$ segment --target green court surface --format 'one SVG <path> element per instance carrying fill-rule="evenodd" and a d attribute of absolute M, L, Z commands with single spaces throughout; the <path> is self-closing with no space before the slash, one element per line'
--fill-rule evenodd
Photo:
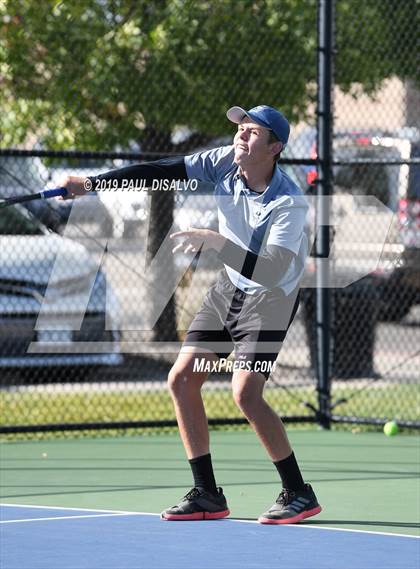
<path fill-rule="evenodd" d="M 149 512 L 157 512 L 177 502 L 191 486 L 191 475 L 178 434 L 96 439 L 90 438 L 21 442 L 4 442 L 0 445 L 1 473 L 1 499 L 3 503 Z M 289 435 L 306 480 L 312 482 L 324 511 L 320 515 L 303 523 L 322 526 L 415 535 L 419 535 L 420 505 L 420 438 L 415 435 L 399 435 L 390 439 L 379 432 L 353 434 L 348 432 L 288 429 Z M 280 489 L 277 473 L 252 431 L 211 432 L 212 454 L 218 483 L 222 486 L 228 499 L 232 517 L 253 520 L 273 502 Z"/>

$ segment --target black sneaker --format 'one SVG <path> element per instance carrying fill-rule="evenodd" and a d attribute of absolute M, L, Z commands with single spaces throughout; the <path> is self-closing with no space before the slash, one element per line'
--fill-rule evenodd
<path fill-rule="evenodd" d="M 223 494 L 222 488 L 217 488 L 217 495 L 198 488 L 193 488 L 184 497 L 179 504 L 166 510 L 161 513 L 161 519 L 172 521 L 183 520 L 213 520 L 223 518 L 229 515 L 230 512 L 227 506 L 226 498 Z"/>
<path fill-rule="evenodd" d="M 300 491 L 293 491 L 284 489 L 280 494 L 274 505 L 266 512 L 259 517 L 258 521 L 263 524 L 290 524 L 298 522 L 304 519 L 320 513 L 322 509 L 317 500 L 312 488 L 309 484 L 305 484 L 305 489 Z"/>

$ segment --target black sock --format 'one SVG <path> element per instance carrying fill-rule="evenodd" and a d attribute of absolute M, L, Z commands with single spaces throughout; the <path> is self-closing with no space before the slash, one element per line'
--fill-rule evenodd
<path fill-rule="evenodd" d="M 215 479 L 213 471 L 212 463 L 210 454 L 206 454 L 189 460 L 194 479 L 194 483 L 195 487 L 214 493 L 217 492 Z"/>
<path fill-rule="evenodd" d="M 286 458 L 273 463 L 277 469 L 281 478 L 282 482 L 283 488 L 290 490 L 297 491 L 303 490 L 305 484 L 295 457 L 293 452 Z"/>

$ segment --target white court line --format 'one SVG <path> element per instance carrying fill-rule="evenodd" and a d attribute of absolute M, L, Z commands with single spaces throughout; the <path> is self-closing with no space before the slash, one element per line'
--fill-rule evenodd
<path fill-rule="evenodd" d="M 140 512 L 136 511 L 114 510 L 103 509 L 83 508 L 78 508 L 63 506 L 50 506 L 30 505 L 7 503 L 0 503 L 0 507 L 5 507 L 41 509 L 60 510 L 76 511 L 89 512 L 112 513 L 117 514 L 132 514 L 141 515 L 160 516 L 160 513 Z"/>
<path fill-rule="evenodd" d="M 27 523 L 30 522 L 40 522 L 56 520 L 80 519 L 85 518 L 92 518 L 111 517 L 134 516 L 139 514 L 133 513 L 109 513 L 107 514 L 98 514 L 74 516 L 66 516 L 46 517 L 34 518 L 14 520 L 4 520 L 0 521 L 0 524 Z"/>
<path fill-rule="evenodd" d="M 97 512 L 120 515 L 132 515 L 159 516 L 161 515 L 156 513 L 133 511 L 107 510 L 98 509 L 76 508 L 53 506 L 44 506 L 13 504 L 6 504 L 0 503 L 0 507 L 31 508 L 58 510 Z M 303 529 L 314 529 L 332 531 L 336 531 L 367 534 L 380 535 L 395 537 L 400 537 L 414 539 L 420 539 L 420 536 L 416 536 L 405 534 L 365 530 L 361 530 L 346 528 L 338 528 L 326 526 L 320 526 L 300 524 L 282 524 L 286 527 L 291 527 Z M 240 523 L 246 523 L 262 525 L 256 520 L 246 520 L 231 518 L 225 518 L 224 521 Z M 69 518 L 84 517 L 88 517 L 86 516 L 69 516 Z M 47 518 L 38 518 L 39 521 Z M 58 517 L 50 519 L 59 519 Z"/>
<path fill-rule="evenodd" d="M 283 526 L 288 527 L 311 529 L 315 529 L 332 531 L 336 531 L 358 533 L 399 537 L 409 538 L 416 539 L 420 539 L 420 536 L 416 536 L 405 534 L 394 533 L 388 532 L 384 532 L 365 530 L 361 530 L 346 528 L 340 528 L 325 526 L 321 526 L 309 524 L 304 524 L 296 523 L 294 524 L 282 524 Z M 245 520 L 230 518 L 229 520 L 233 522 L 248 523 L 254 524 L 259 522 L 255 520 Z"/>

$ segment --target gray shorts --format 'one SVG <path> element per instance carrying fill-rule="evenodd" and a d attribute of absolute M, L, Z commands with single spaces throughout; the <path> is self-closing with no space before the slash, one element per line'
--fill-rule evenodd
<path fill-rule="evenodd" d="M 220 358 L 225 358 L 234 350 L 236 361 L 245 362 L 245 369 L 260 369 L 267 379 L 270 372 L 265 370 L 271 368 L 262 362 L 275 362 L 282 345 L 299 305 L 299 288 L 287 296 L 279 289 L 250 295 L 233 286 L 224 268 L 219 274 L 216 282 L 209 289 L 201 307 L 188 329 L 183 346 L 192 346 L 214 353 Z"/>

